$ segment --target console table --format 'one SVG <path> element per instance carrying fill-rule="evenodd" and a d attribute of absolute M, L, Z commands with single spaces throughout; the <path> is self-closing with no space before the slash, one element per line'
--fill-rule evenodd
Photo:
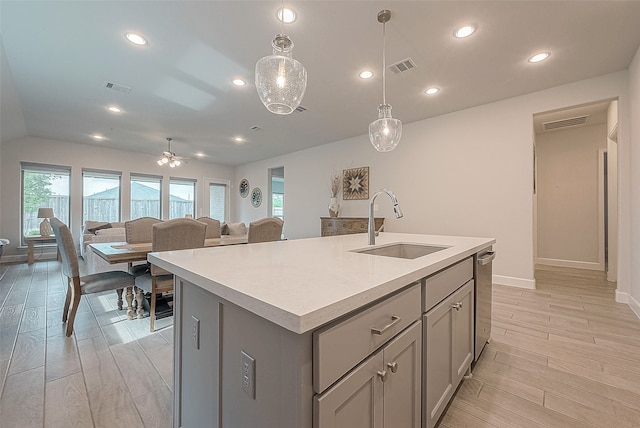
<path fill-rule="evenodd" d="M 55 243 L 56 241 L 55 235 L 44 236 L 38 235 L 31 235 L 29 236 L 25 236 L 25 240 L 27 243 L 28 252 L 27 253 L 27 261 L 28 265 L 34 264 L 34 242 L 51 242 Z M 57 258 L 60 259 L 59 252 L 57 250 Z"/>
<path fill-rule="evenodd" d="M 330 236 L 351 234 L 358 233 L 366 233 L 368 229 L 368 217 L 321 217 L 321 236 Z M 384 218 L 375 218 L 375 229 L 378 231 L 384 222 Z"/>

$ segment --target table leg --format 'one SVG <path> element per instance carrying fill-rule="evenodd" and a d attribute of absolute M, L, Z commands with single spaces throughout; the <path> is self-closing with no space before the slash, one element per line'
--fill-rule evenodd
<path fill-rule="evenodd" d="M 28 265 L 32 265 L 34 262 L 34 241 L 27 241 L 28 252 L 27 253 L 27 261 Z"/>
<path fill-rule="evenodd" d="M 117 304 L 118 310 L 122 310 L 123 306 L 123 298 L 122 300 L 123 293 L 123 289 L 118 289 L 116 290 L 117 296 Z"/>
<path fill-rule="evenodd" d="M 136 297 L 137 303 L 137 318 L 141 320 L 144 316 L 144 303 L 143 305 L 144 299 L 144 292 L 141 288 L 137 288 L 137 293 Z"/>
<path fill-rule="evenodd" d="M 133 301 L 133 287 L 127 287 L 126 291 L 127 309 L 127 319 L 132 321 L 133 317 L 133 312 L 134 312 L 132 307 Z"/>

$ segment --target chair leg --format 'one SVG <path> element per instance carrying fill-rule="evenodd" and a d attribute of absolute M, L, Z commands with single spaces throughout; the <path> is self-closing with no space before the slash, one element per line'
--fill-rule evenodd
<path fill-rule="evenodd" d="M 66 334 L 67 337 L 71 336 L 73 332 L 73 326 L 76 314 L 79 304 L 81 296 L 79 291 L 80 289 L 80 281 L 79 277 L 73 277 L 74 287 L 70 287 L 72 295 L 71 298 L 71 306 L 67 323 Z"/>
<path fill-rule="evenodd" d="M 71 283 L 71 279 L 67 278 L 68 285 L 66 295 L 63 313 L 62 316 L 62 321 L 63 323 L 67 321 L 69 308 L 71 300 L 72 290 Z"/>
<path fill-rule="evenodd" d="M 151 297 L 150 310 L 150 332 L 154 332 L 154 326 L 156 307 L 156 298 L 155 287 L 152 287 Z"/>
<path fill-rule="evenodd" d="M 116 290 L 117 296 L 117 302 L 118 310 L 122 310 L 123 308 L 123 298 L 122 300 L 123 293 L 123 289 L 118 289 Z"/>

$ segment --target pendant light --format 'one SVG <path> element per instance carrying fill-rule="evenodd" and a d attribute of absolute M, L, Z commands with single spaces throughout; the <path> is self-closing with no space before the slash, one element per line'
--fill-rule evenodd
<path fill-rule="evenodd" d="M 255 83 L 258 94 L 262 102 L 269 111 L 276 114 L 290 114 L 300 105 L 306 89 L 307 75 L 305 67 L 298 61 L 292 58 L 292 52 L 294 45 L 290 38 L 284 32 L 284 0 L 282 6 L 282 32 L 276 35 L 272 43 L 273 51 L 272 55 L 263 57 L 256 63 L 255 72 Z"/>
<path fill-rule="evenodd" d="M 383 65 L 382 70 L 383 102 L 378 108 L 378 119 L 369 124 L 369 137 L 372 144 L 378 152 L 387 152 L 393 150 L 399 142 L 402 132 L 402 121 L 392 118 L 391 113 L 391 105 L 386 103 L 386 23 L 391 19 L 391 12 L 388 10 L 381 10 L 377 16 L 378 22 L 383 23 Z"/>

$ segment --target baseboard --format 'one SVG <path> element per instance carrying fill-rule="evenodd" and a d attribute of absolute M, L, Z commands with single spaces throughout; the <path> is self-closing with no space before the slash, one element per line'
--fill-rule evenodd
<path fill-rule="evenodd" d="M 628 295 L 628 304 L 631 309 L 636 315 L 639 319 L 640 317 L 640 302 L 630 295 Z"/>
<path fill-rule="evenodd" d="M 495 284 L 510 286 L 519 288 L 530 289 L 536 289 L 535 280 L 531 280 L 520 278 L 506 276 L 500 275 L 492 275 L 492 282 Z"/>
<path fill-rule="evenodd" d="M 537 258 L 536 263 L 539 264 L 553 266 L 572 268 L 592 270 L 597 270 L 601 271 L 605 268 L 596 262 L 589 262 L 566 260 L 559 259 L 541 258 Z"/>
<path fill-rule="evenodd" d="M 0 263 L 27 263 L 27 254 L 19 254 L 17 255 L 3 255 L 0 261 Z M 37 254 L 34 258 L 35 262 L 41 261 L 45 261 L 56 260 L 57 256 L 57 252 L 44 252 L 46 253 Z"/>

